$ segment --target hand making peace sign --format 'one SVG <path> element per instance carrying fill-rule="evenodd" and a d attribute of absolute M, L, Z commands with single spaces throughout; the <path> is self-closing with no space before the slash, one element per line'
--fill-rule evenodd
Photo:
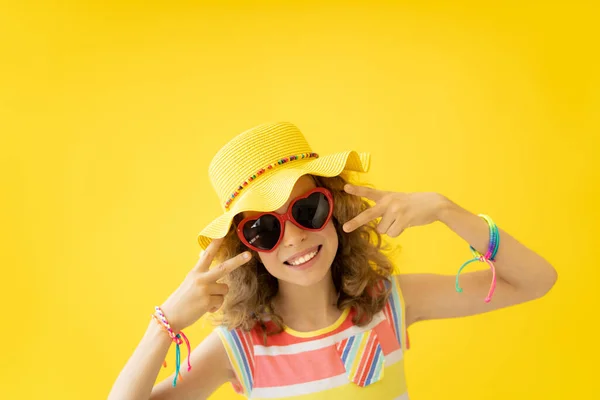
<path fill-rule="evenodd" d="M 347 193 L 366 198 L 375 202 L 374 206 L 364 211 L 343 225 L 344 232 L 351 232 L 361 226 L 381 216 L 381 220 L 377 226 L 378 232 L 393 237 L 399 236 L 406 228 L 429 224 L 438 220 L 438 216 L 446 198 L 439 193 L 431 192 L 422 192 L 408 193 L 384 191 L 362 186 L 348 184 L 343 188 Z"/>
<path fill-rule="evenodd" d="M 223 240 L 222 238 L 213 240 L 202 254 L 196 264 L 188 274 L 180 286 L 169 297 L 161 307 L 169 321 L 172 328 L 175 332 L 179 332 L 199 319 L 207 312 L 215 312 L 220 308 L 228 291 L 228 286 L 217 282 L 218 280 L 249 261 L 251 257 L 251 252 L 245 252 L 225 261 L 212 269 L 209 268 Z"/>

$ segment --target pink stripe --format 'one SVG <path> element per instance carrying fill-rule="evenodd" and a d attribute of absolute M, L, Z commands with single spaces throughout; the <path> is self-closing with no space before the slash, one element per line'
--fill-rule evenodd
<path fill-rule="evenodd" d="M 347 337 L 346 339 L 344 339 L 340 342 L 336 346 L 338 350 L 340 353 L 340 357 L 342 356 L 344 349 L 348 341 Z"/>
<path fill-rule="evenodd" d="M 359 371 L 361 372 L 357 376 L 356 382 L 360 385 L 364 385 L 364 381 L 365 381 L 368 374 L 370 364 L 371 364 L 374 357 L 375 351 L 375 345 L 376 343 L 375 338 L 375 334 L 371 333 L 366 345 L 362 356 Z"/>
<path fill-rule="evenodd" d="M 341 362 L 340 356 L 333 345 L 325 348 L 296 354 L 272 356 L 255 355 L 255 369 L 261 372 L 255 375 L 254 388 L 299 384 L 333 377 L 345 373 L 345 368 Z"/>
<path fill-rule="evenodd" d="M 377 334 L 382 351 L 383 355 L 386 355 L 401 348 L 398 342 L 393 329 L 388 321 L 383 321 L 373 329 Z"/>
<path fill-rule="evenodd" d="M 384 313 L 386 320 L 393 324 L 393 321 L 391 313 L 391 307 L 389 303 L 389 302 L 385 305 L 384 309 Z"/>
<path fill-rule="evenodd" d="M 242 331 L 243 330 L 236 330 L 239 334 L 244 351 L 250 365 L 250 369 L 253 374 L 254 372 L 254 365 L 253 348 L 249 342 L 248 334 L 247 333 Z"/>

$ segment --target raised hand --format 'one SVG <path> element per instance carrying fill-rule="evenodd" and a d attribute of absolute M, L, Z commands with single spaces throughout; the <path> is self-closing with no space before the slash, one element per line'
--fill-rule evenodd
<path fill-rule="evenodd" d="M 398 237 L 406 228 L 430 224 L 438 219 L 439 212 L 446 198 L 438 193 L 430 192 L 423 192 L 409 193 L 384 191 L 362 186 L 348 184 L 343 188 L 347 193 L 366 198 L 375 202 L 374 206 L 362 212 L 343 225 L 344 232 L 351 232 L 361 226 L 381 217 L 380 221 L 377 226 L 377 231 L 382 234 L 386 234 L 391 237 Z"/>
<path fill-rule="evenodd" d="M 224 297 L 228 291 L 228 286 L 217 281 L 232 271 L 238 268 L 250 260 L 251 256 L 250 252 L 244 252 L 210 269 L 210 265 L 224 239 L 214 239 L 201 255 L 198 261 L 181 284 L 168 298 L 161 307 L 174 332 L 178 332 L 191 325 L 208 312 L 215 312 L 223 305 Z"/>

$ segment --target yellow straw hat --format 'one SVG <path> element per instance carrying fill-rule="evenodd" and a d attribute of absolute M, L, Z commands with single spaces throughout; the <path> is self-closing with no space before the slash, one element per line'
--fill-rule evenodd
<path fill-rule="evenodd" d="M 313 152 L 301 131 L 293 124 L 286 122 L 275 122 L 262 124 L 245 131 L 235 137 L 222 147 L 213 158 L 209 166 L 209 178 L 223 208 L 223 213 L 207 225 L 198 235 L 198 244 L 205 250 L 212 239 L 224 237 L 227 233 L 236 214 L 246 211 L 274 211 L 285 204 L 296 182 L 302 175 L 309 174 L 328 177 L 336 176 L 345 171 L 368 172 L 371 154 L 352 151 L 344 151 L 323 156 Z"/>

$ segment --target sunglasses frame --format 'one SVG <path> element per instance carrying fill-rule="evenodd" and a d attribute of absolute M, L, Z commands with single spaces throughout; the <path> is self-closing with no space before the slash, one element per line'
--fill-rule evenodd
<path fill-rule="evenodd" d="M 297 197 L 289 204 L 288 208 L 284 214 L 280 214 L 273 212 L 262 212 L 258 214 L 244 218 L 237 226 L 237 234 L 241 241 L 249 248 L 255 251 L 266 253 L 272 252 L 277 249 L 284 236 L 285 230 L 285 225 L 286 221 L 289 221 L 298 227 L 304 230 L 314 232 L 320 231 L 324 229 L 330 221 L 333 215 L 334 203 L 332 194 L 328 189 L 321 187 L 317 187 Z M 322 227 L 317 229 L 313 229 L 307 228 L 299 224 L 292 216 L 292 209 L 296 202 L 307 198 L 314 193 L 322 193 L 327 199 L 330 205 L 329 212 Z M 270 250 L 259 249 L 255 246 L 251 245 L 246 239 L 243 234 L 243 228 L 246 223 L 251 220 L 257 220 L 264 215 L 272 215 L 280 222 L 280 234 L 277 243 Z"/>

